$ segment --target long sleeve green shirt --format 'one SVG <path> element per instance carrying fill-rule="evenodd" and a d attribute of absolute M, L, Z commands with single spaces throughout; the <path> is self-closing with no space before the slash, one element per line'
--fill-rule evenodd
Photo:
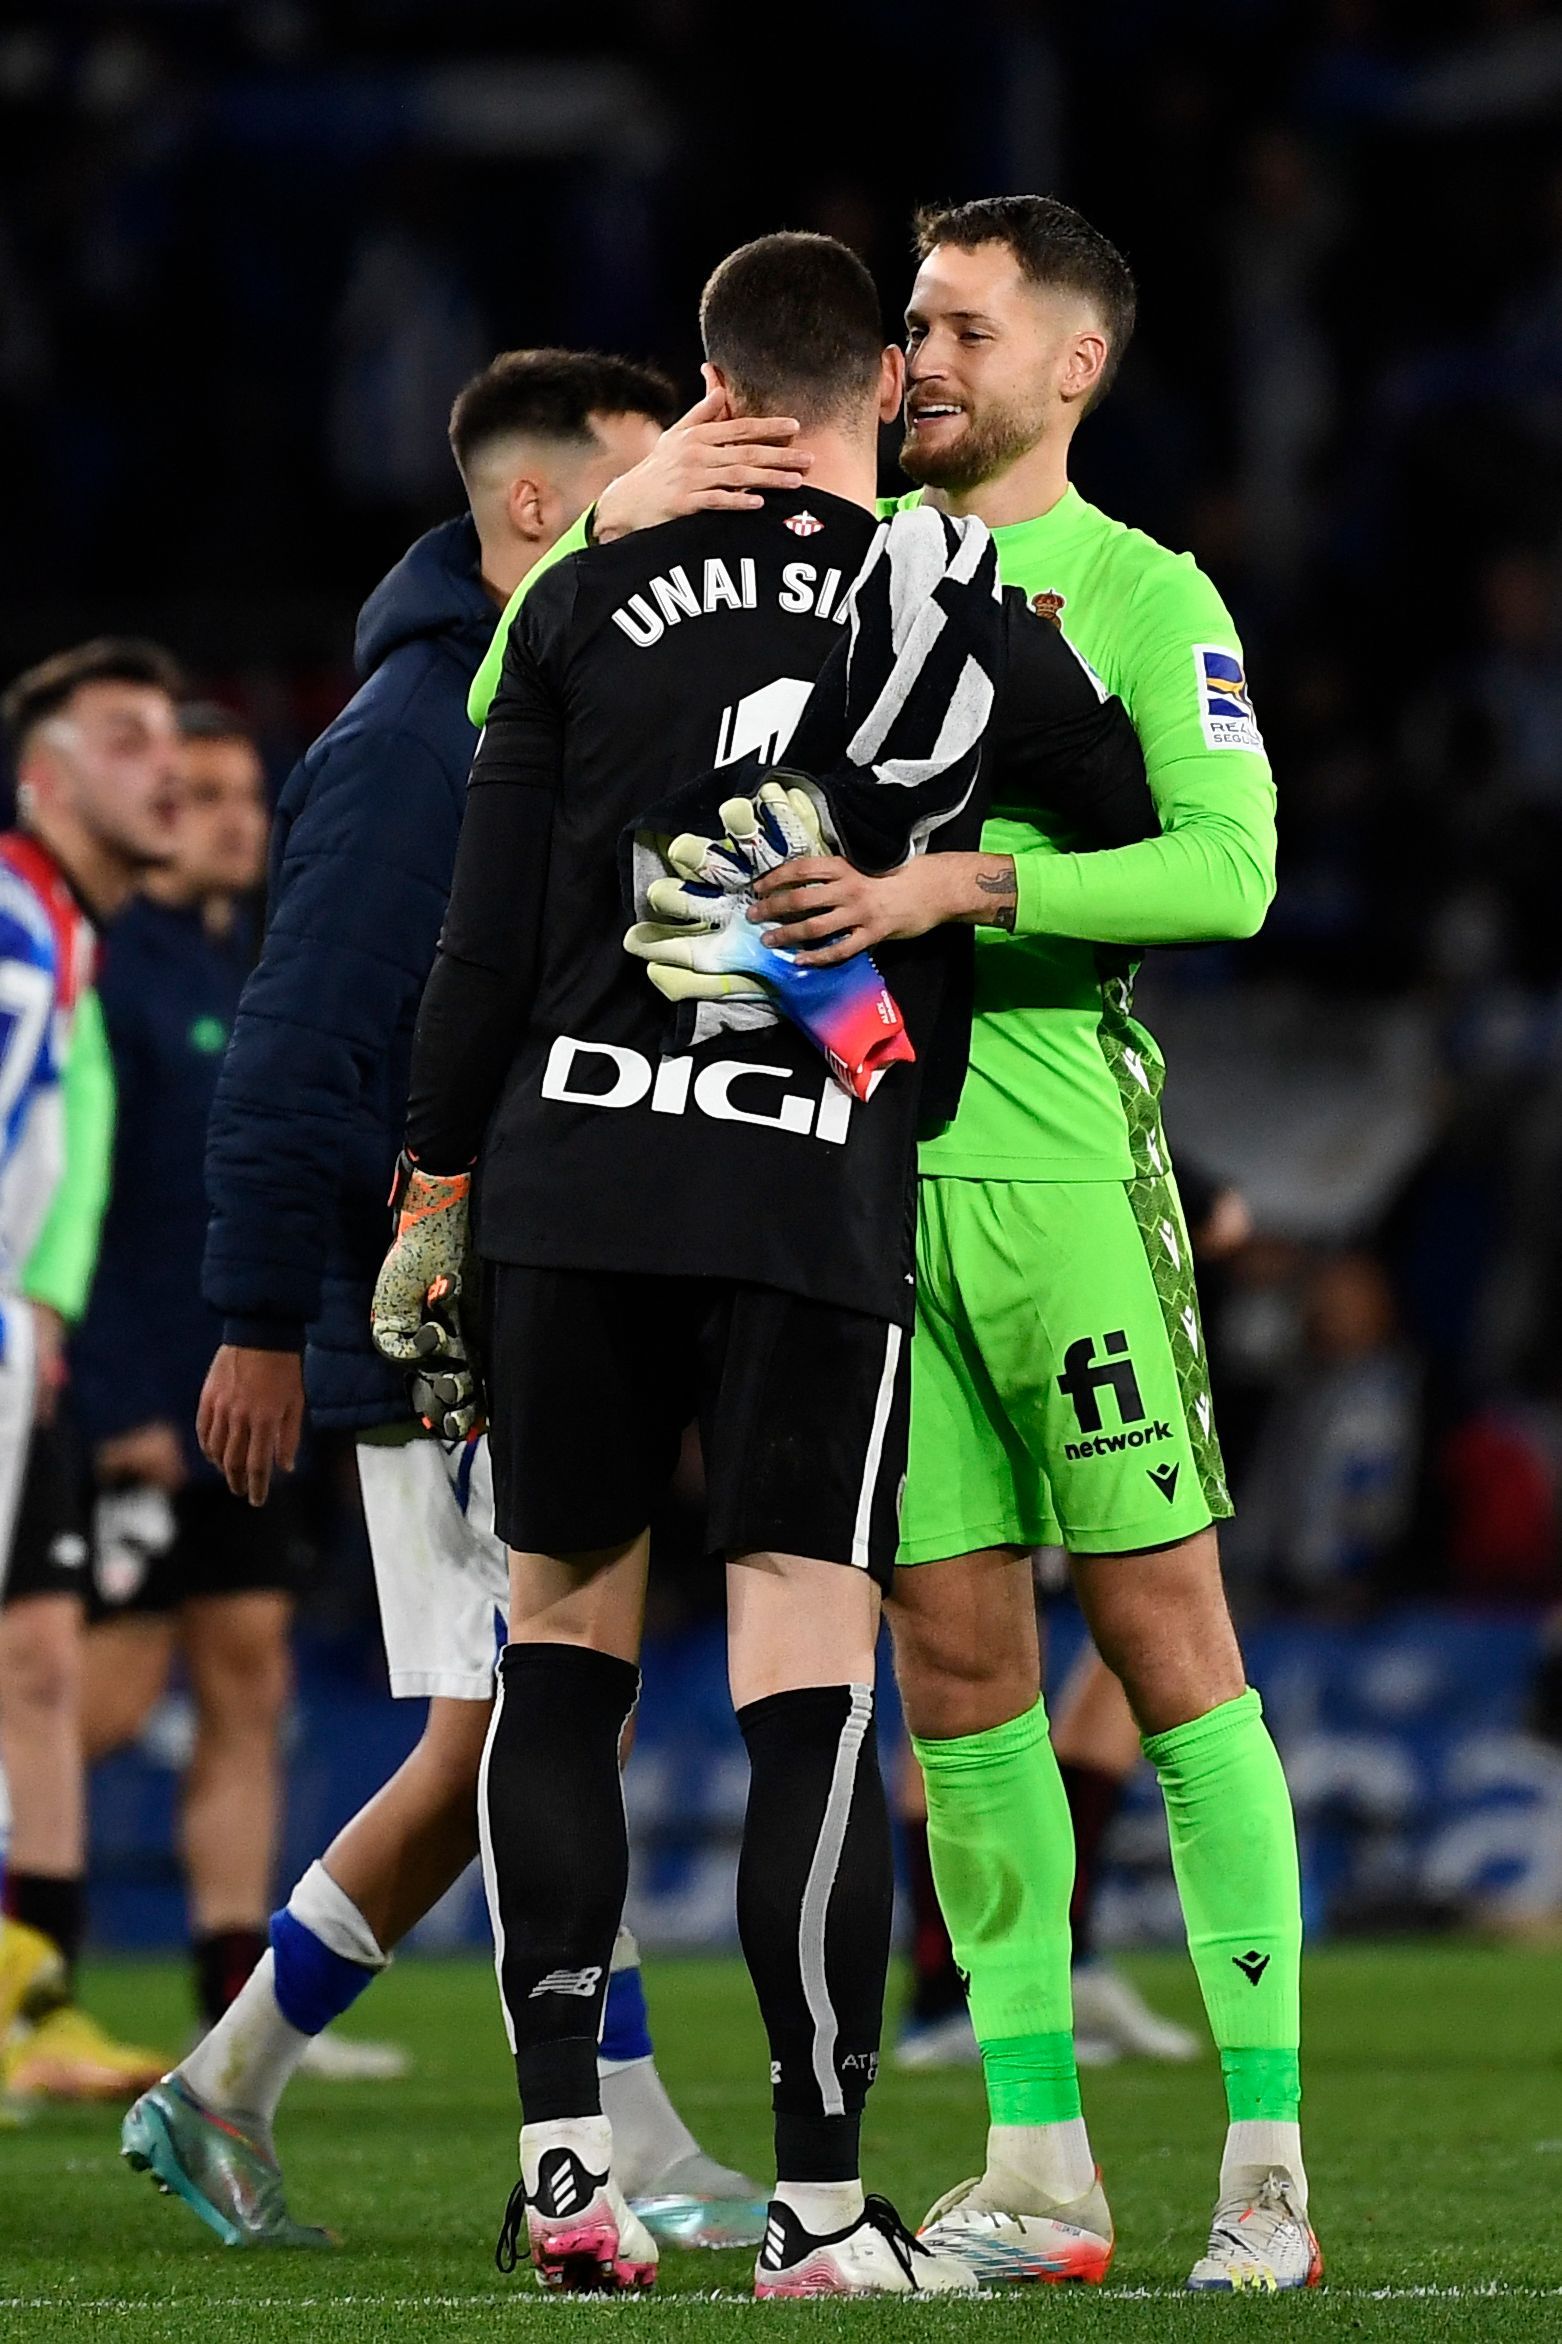
<path fill-rule="evenodd" d="M 1164 1068 L 1152 1037 L 1132 1016 L 1132 980 L 1142 947 L 1248 938 L 1259 928 L 1275 890 L 1275 789 L 1247 689 L 1242 646 L 1220 596 L 1195 563 L 1103 514 L 1070 488 L 1046 515 L 994 530 L 1003 578 L 1059 626 L 1105 692 L 1120 696 L 1136 726 L 1162 835 L 1110 851 L 1080 852 L 999 804 L 983 828 L 983 847 L 1013 856 L 1018 888 L 1014 932 L 979 930 L 971 1063 L 957 1119 L 921 1148 L 926 1175 L 1043 1180 L 1123 1179 L 1160 1168 L 1159 1096 Z M 470 716 L 481 726 L 496 689 L 511 619 L 535 577 L 587 543 L 588 514 L 566 533 L 512 597 L 471 693 Z"/>

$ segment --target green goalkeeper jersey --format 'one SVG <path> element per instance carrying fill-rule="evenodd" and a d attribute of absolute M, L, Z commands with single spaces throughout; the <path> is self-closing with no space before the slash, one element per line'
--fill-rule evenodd
<path fill-rule="evenodd" d="M 1131 983 L 1142 946 L 1249 936 L 1258 928 L 1275 888 L 1275 803 L 1272 779 L 1247 692 L 1240 640 L 1219 596 L 1195 563 L 1101 513 L 1072 488 L 1041 518 L 994 529 L 1004 583 L 1020 588 L 1128 710 L 1139 736 L 1163 834 L 1124 848 L 1077 854 L 998 804 L 982 830 L 985 850 L 1013 855 L 1018 886 L 1014 934 L 978 929 L 974 1026 L 969 1070 L 957 1119 L 921 1148 L 924 1174 L 1038 1180 L 1121 1179 L 1156 1170 L 1162 1059 L 1151 1037 L 1131 1016 Z"/>
<path fill-rule="evenodd" d="M 1195 563 L 1101 513 L 1071 487 L 1046 515 L 993 530 L 1003 578 L 1062 630 L 1106 691 L 1122 698 L 1140 738 L 1163 834 L 1126 847 L 1079 854 L 1000 804 L 983 827 L 983 848 L 1014 856 L 1018 888 L 1014 934 L 978 929 L 972 1056 L 957 1119 L 921 1147 L 920 1169 L 928 1175 L 1050 1181 L 1125 1179 L 1160 1170 L 1158 1108 L 1163 1066 L 1152 1037 L 1131 1016 L 1133 974 L 1144 946 L 1246 937 L 1257 930 L 1274 891 L 1276 799 L 1247 689 L 1240 640 L 1219 596 Z M 510 623 L 528 586 L 554 561 L 586 544 L 586 515 L 516 590 L 473 687 L 469 713 L 481 725 L 496 688 Z"/>

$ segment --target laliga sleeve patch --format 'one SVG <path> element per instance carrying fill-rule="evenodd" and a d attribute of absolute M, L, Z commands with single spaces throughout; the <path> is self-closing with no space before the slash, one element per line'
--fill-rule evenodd
<path fill-rule="evenodd" d="M 1238 749 L 1262 755 L 1265 749 L 1249 695 L 1242 654 L 1225 646 L 1197 645 L 1193 649 L 1202 726 L 1207 746 L 1212 749 Z"/>

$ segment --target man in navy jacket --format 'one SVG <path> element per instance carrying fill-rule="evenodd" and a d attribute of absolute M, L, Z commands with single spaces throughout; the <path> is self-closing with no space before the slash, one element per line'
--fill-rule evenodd
<path fill-rule="evenodd" d="M 492 1693 L 495 1603 L 506 1583 L 505 1552 L 493 1535 L 485 1440 L 453 1453 L 416 1431 L 401 1384 L 372 1353 L 369 1300 L 387 1229 L 386 1203 L 403 1125 L 412 1024 L 438 939 L 476 736 L 465 715 L 468 687 L 513 587 L 611 479 L 649 450 L 673 407 L 664 378 L 619 359 L 540 350 L 506 354 L 465 387 L 454 405 L 450 437 L 472 511 L 421 538 L 366 604 L 357 635 L 362 688 L 290 775 L 277 809 L 265 946 L 242 1000 L 209 1127 L 205 1293 L 224 1323 L 197 1420 L 202 1446 L 236 1490 L 262 1503 L 274 1468 L 292 1466 L 307 1391 L 315 1423 L 354 1431 L 393 1693 L 430 1699 L 425 1733 L 404 1767 L 307 1872 L 271 1925 L 271 1946 L 213 2033 L 126 2119 L 126 2153 L 169 2181 L 229 2243 L 318 2244 L 287 2212 L 270 2134 L 275 2105 L 313 2038 L 354 1999 L 477 1851 L 476 1779 Z M 750 2236 L 754 2185 L 704 2160 L 654 2075 L 631 1940 L 626 1940 L 615 2027 L 604 2037 L 608 2093 L 646 2196 L 673 2203 L 674 2219 L 724 2243 L 723 2222 Z"/>
<path fill-rule="evenodd" d="M 89 1307 L 71 1345 L 72 1389 L 100 1491 L 94 1548 L 97 1623 L 87 1637 L 82 1715 L 90 1760 L 134 1740 L 163 1691 L 177 1649 L 182 1649 L 195 1709 L 194 1747 L 182 1780 L 180 1845 L 187 1883 L 198 2006 L 206 2024 L 217 2018 L 265 1948 L 280 1813 L 283 1723 L 290 1690 L 289 1632 L 296 1571 L 285 1522 L 275 1502 L 254 1510 L 233 1495 L 195 1447 L 194 1414 L 217 1328 L 199 1289 L 207 1214 L 201 1174 L 206 1134 L 221 1059 L 255 949 L 254 903 L 266 851 L 269 814 L 261 758 L 242 721 L 214 705 L 181 707 L 182 800 L 172 855 L 115 922 L 99 985 L 117 1087 L 113 1178 Z"/>

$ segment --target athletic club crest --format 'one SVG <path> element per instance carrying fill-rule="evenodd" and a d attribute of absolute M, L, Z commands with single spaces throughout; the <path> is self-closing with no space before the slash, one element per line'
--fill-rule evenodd
<path fill-rule="evenodd" d="M 790 532 L 799 537 L 809 537 L 822 531 L 824 524 L 805 509 L 785 518 L 784 525 Z"/>
<path fill-rule="evenodd" d="M 1055 589 L 1036 593 L 1031 599 L 1032 610 L 1040 618 L 1055 626 L 1061 627 L 1061 616 L 1066 600 L 1065 595 Z"/>

